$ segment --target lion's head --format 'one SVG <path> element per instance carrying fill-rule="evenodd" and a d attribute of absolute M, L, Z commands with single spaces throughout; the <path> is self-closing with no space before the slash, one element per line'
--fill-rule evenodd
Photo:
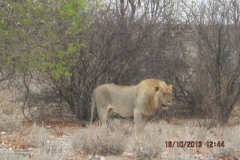
<path fill-rule="evenodd" d="M 168 106 L 171 105 L 172 101 L 172 85 L 168 85 L 163 81 L 162 81 L 155 79 L 146 79 L 141 82 L 147 85 L 147 87 L 145 91 L 145 95 L 148 96 L 149 96 L 149 102 L 148 111 L 153 112 L 151 113 L 155 112 L 156 109 L 161 107 L 164 109 L 168 109 Z"/>
<path fill-rule="evenodd" d="M 162 109 L 167 109 L 169 105 L 170 106 L 172 103 L 172 85 L 167 85 L 165 82 L 161 81 L 159 86 L 155 86 L 156 94 L 156 95 L 158 98 L 158 107 L 162 106 L 164 108 Z"/>

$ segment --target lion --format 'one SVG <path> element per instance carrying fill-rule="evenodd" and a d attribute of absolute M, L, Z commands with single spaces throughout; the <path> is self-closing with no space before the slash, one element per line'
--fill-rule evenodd
<path fill-rule="evenodd" d="M 172 100 L 172 85 L 168 85 L 163 81 L 156 79 L 146 79 L 142 81 L 137 85 L 133 86 L 123 86 L 112 84 L 114 83 L 100 85 L 93 91 L 92 100 L 91 113 L 90 126 L 92 123 L 93 116 L 95 105 L 97 108 L 97 112 L 100 120 L 100 124 L 105 124 L 110 115 L 114 112 L 119 114 L 120 116 L 125 117 L 134 116 L 134 125 L 135 135 L 141 132 L 146 124 L 147 118 L 151 115 L 153 115 L 158 108 L 163 107 L 163 109 L 167 109 L 170 104 L 171 106 Z"/>

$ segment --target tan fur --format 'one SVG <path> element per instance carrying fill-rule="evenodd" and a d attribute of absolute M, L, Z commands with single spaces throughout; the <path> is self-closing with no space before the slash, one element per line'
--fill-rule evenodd
<path fill-rule="evenodd" d="M 121 86 L 113 84 L 105 84 L 98 87 L 94 90 L 92 98 L 91 117 L 90 123 L 92 123 L 93 114 L 95 105 L 97 108 L 98 114 L 101 124 L 104 124 L 110 115 L 115 112 L 124 117 L 126 117 L 134 115 L 135 128 L 136 134 L 143 129 L 146 123 L 147 118 L 155 113 L 156 109 L 162 106 L 167 106 L 171 105 L 172 99 L 172 85 L 168 85 L 164 82 L 156 79 L 147 79 L 142 81 L 142 82 L 135 86 Z"/>

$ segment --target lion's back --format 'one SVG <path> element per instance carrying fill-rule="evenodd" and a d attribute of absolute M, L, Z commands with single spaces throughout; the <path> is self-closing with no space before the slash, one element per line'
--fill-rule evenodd
<path fill-rule="evenodd" d="M 112 83 L 108 84 L 101 85 L 94 90 L 94 93 L 95 101 L 99 103 L 104 103 L 104 105 L 108 105 L 108 104 L 112 105 L 112 107 L 117 109 L 121 108 L 124 109 L 129 108 L 133 108 L 135 104 L 134 102 L 135 100 L 135 86 L 124 86 L 116 85 Z"/>

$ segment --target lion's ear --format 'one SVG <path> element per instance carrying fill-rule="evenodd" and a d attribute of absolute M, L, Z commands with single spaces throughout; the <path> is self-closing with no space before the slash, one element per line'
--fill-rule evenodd
<path fill-rule="evenodd" d="M 156 85 L 154 86 L 155 92 L 159 91 L 160 87 Z"/>

